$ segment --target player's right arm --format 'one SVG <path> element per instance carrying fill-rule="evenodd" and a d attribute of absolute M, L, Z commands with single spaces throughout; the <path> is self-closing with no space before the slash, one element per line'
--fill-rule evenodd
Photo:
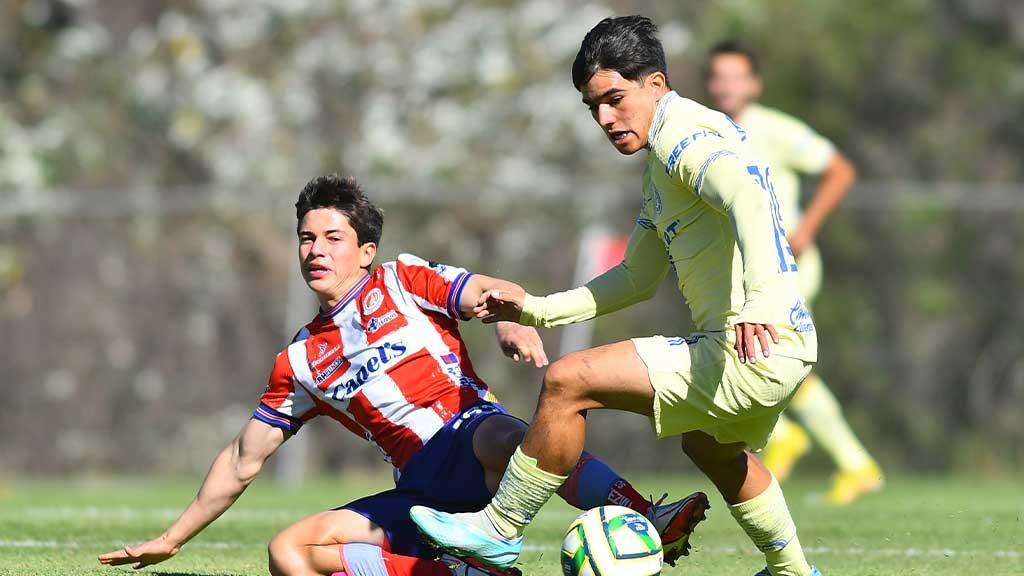
<path fill-rule="evenodd" d="M 175 522 L 160 536 L 137 546 L 131 546 L 99 556 L 100 563 L 113 566 L 131 563 L 136 569 L 161 562 L 175 556 L 181 547 L 227 510 L 260 472 L 266 460 L 286 439 L 288 435 L 284 430 L 252 418 L 244 426 L 236 438 L 215 459 L 196 497 Z"/>
<path fill-rule="evenodd" d="M 531 326 L 553 327 L 583 321 L 618 310 L 653 297 L 669 269 L 668 258 L 661 240 L 653 226 L 646 220 L 634 228 L 627 245 L 625 257 L 621 263 L 579 288 L 542 297 L 533 296 L 523 291 L 489 291 L 482 294 L 474 313 L 479 317 L 495 320 L 508 320 Z"/>

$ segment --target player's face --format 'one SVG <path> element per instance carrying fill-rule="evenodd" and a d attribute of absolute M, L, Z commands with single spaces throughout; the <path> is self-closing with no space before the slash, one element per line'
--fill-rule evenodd
<path fill-rule="evenodd" d="M 309 286 L 317 295 L 322 305 L 332 306 L 366 273 L 362 270 L 370 265 L 376 252 L 376 245 L 370 241 L 360 246 L 356 233 L 345 214 L 332 208 L 321 208 L 308 211 L 299 224 L 299 253 L 302 275 Z"/>
<path fill-rule="evenodd" d="M 617 71 L 601 69 L 592 76 L 589 81 L 580 87 L 583 103 L 588 106 L 592 116 L 602 129 L 613 146 L 624 155 L 634 154 L 646 146 L 649 129 L 657 108 L 658 101 L 667 91 L 665 76 L 659 72 L 652 73 L 641 82 L 628 80 L 622 77 Z"/>
<path fill-rule="evenodd" d="M 762 86 L 760 78 L 754 73 L 749 60 L 743 54 L 736 54 L 725 53 L 713 56 L 709 63 L 709 72 L 706 87 L 714 108 L 727 114 L 735 119 L 739 118 L 746 107 L 760 96 Z"/>

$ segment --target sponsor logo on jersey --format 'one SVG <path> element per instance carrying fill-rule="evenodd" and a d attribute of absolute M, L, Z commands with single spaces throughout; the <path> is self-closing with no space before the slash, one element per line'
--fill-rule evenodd
<path fill-rule="evenodd" d="M 374 375 L 391 363 L 405 354 L 408 348 L 405 342 L 387 342 L 381 346 L 371 349 L 376 353 L 370 356 L 363 364 L 356 369 L 354 375 L 346 381 L 338 383 L 331 395 L 336 400 L 351 395 L 374 377 Z"/>
<path fill-rule="evenodd" d="M 434 261 L 429 261 L 428 264 L 429 267 L 435 269 L 439 274 L 443 274 L 447 268 L 447 266 Z"/>
<path fill-rule="evenodd" d="M 398 312 L 394 310 L 391 310 L 378 317 L 371 318 L 368 322 L 366 327 L 366 331 L 371 334 L 376 332 L 388 323 L 394 320 L 398 317 Z"/>
<path fill-rule="evenodd" d="M 384 301 L 384 297 L 382 291 L 378 288 L 372 288 L 364 298 L 363 303 L 363 313 L 367 315 L 371 314 L 378 310 Z"/>
<path fill-rule="evenodd" d="M 328 343 L 324 342 L 318 345 L 318 351 L 317 358 L 310 362 L 311 368 L 315 368 L 328 359 L 334 354 L 340 350 L 340 344 L 327 349 Z"/>
<path fill-rule="evenodd" d="M 722 136 L 718 131 L 704 129 L 694 133 L 682 139 L 671 152 L 666 164 L 666 174 L 671 174 L 672 170 L 680 158 L 683 151 L 691 144 L 704 137 L 712 136 L 722 138 Z"/>
<path fill-rule="evenodd" d="M 343 356 L 339 356 L 321 371 L 317 372 L 313 382 L 319 387 L 341 366 L 344 361 Z"/>
<path fill-rule="evenodd" d="M 815 330 L 812 318 L 808 310 L 802 300 L 798 300 L 795 305 L 791 308 L 789 318 L 791 324 L 796 332 L 810 332 Z"/>

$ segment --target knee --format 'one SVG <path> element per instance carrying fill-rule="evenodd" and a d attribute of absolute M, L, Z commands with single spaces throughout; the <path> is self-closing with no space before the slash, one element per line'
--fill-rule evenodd
<path fill-rule="evenodd" d="M 272 576 L 287 576 L 304 572 L 305 568 L 305 562 L 299 550 L 283 533 L 280 533 L 273 538 L 268 546 L 269 567 L 269 571 Z"/>
<path fill-rule="evenodd" d="M 581 363 L 571 354 L 551 364 L 546 373 L 543 382 L 542 395 L 557 398 L 561 401 L 576 399 L 582 396 L 585 383 L 582 377 Z"/>

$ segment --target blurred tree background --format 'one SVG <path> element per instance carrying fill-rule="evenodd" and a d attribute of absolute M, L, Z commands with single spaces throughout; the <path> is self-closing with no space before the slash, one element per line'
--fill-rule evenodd
<path fill-rule="evenodd" d="M 355 174 L 387 213 L 382 257 L 407 251 L 518 280 L 536 293 L 570 286 L 580 229 L 597 222 L 627 232 L 638 209 L 639 160 L 617 156 L 596 129 L 569 80 L 570 63 L 586 30 L 607 14 L 644 13 L 660 24 L 674 86 L 684 95 L 702 101 L 703 59 L 709 46 L 726 35 L 742 38 L 762 52 L 767 104 L 799 115 L 838 144 L 856 163 L 863 180 L 822 233 L 827 286 L 814 306 L 822 345 L 821 371 L 845 404 L 849 418 L 887 465 L 926 470 L 973 469 L 998 475 L 1024 467 L 1024 342 L 1022 145 L 1024 138 L 1024 5 L 1010 0 L 721 0 L 713 2 L 547 2 L 231 0 L 9 0 L 0 5 L 0 378 L 4 418 L 0 419 L 0 471 L 11 473 L 204 471 L 211 457 L 239 428 L 258 399 L 274 356 L 301 321 L 287 316 L 294 254 L 292 201 L 304 181 L 332 171 Z M 635 442 L 652 436 L 643 418 L 595 414 L 591 444 L 621 466 L 661 471 L 682 466 L 676 443 Z M 541 373 L 502 360 L 486 328 L 470 324 L 466 330 L 481 372 L 516 413 L 531 413 Z M 595 341 L 689 330 L 688 313 L 669 282 L 654 301 L 596 322 Z M 318 467 L 364 466 L 378 457 L 345 432 L 322 423 L 309 429 Z M 557 352 L 557 330 L 544 335 L 551 353 Z"/>

